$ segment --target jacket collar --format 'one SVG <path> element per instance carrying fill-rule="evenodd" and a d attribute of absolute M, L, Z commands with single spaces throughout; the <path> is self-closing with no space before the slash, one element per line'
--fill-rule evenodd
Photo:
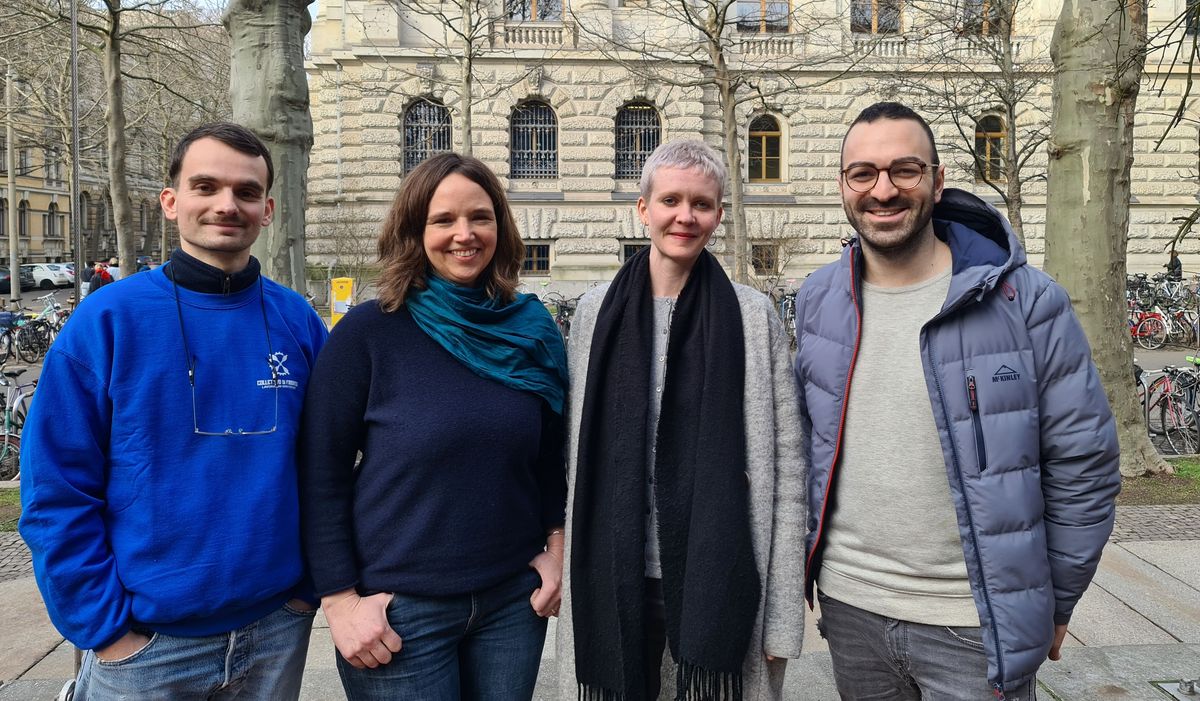
<path fill-rule="evenodd" d="M 230 294 L 242 291 L 257 283 L 260 275 L 260 265 L 256 258 L 250 257 L 248 265 L 243 269 L 229 275 L 220 269 L 205 263 L 179 249 L 175 249 L 171 254 L 168 274 L 180 287 L 197 292 L 208 294 Z"/>

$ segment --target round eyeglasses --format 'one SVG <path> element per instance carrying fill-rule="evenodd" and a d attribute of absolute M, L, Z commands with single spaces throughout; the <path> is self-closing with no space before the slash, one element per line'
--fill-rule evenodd
<path fill-rule="evenodd" d="M 930 165 L 918 160 L 894 163 L 890 166 L 882 169 L 870 164 L 856 164 L 840 171 L 845 183 L 852 190 L 858 193 L 865 193 L 875 188 L 880 172 L 887 172 L 890 183 L 900 190 L 909 190 L 915 188 L 921 181 L 926 168 L 937 168 L 937 163 Z"/>

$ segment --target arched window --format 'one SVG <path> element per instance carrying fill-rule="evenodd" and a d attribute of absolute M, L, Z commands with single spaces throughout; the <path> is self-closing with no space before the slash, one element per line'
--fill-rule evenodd
<path fill-rule="evenodd" d="M 417 164 L 438 153 L 452 151 L 451 137 L 452 125 L 448 109 L 443 105 L 427 100 L 418 100 L 410 105 L 404 112 L 403 121 L 403 147 L 404 173 L 410 172 Z"/>
<path fill-rule="evenodd" d="M 659 117 L 653 106 L 645 103 L 630 103 L 620 108 L 617 113 L 615 123 L 615 178 L 620 179 L 636 179 L 640 178 L 645 161 L 660 143 L 661 137 L 661 129 Z"/>
<path fill-rule="evenodd" d="M 47 238 L 55 238 L 61 236 L 61 231 L 59 225 L 60 221 L 59 217 L 58 206 L 56 203 L 50 203 L 47 208 L 46 223 L 44 227 L 44 236 Z"/>
<path fill-rule="evenodd" d="M 541 179 L 558 177 L 557 146 L 557 120 L 554 112 L 548 104 L 538 101 L 532 101 L 517 106 L 513 110 L 510 121 L 511 140 L 510 151 L 510 179 Z"/>
<path fill-rule="evenodd" d="M 147 203 L 144 201 L 139 204 L 139 217 L 140 231 L 144 233 L 149 231 L 148 222 L 149 224 L 149 209 Z"/>
<path fill-rule="evenodd" d="M 781 164 L 782 158 L 781 131 L 776 119 L 769 115 L 762 115 L 752 121 L 749 128 L 748 158 L 749 168 L 748 172 L 750 182 L 778 182 L 782 179 Z"/>
<path fill-rule="evenodd" d="M 519 21 L 561 21 L 563 6 L 561 0 L 508 0 L 507 3 L 509 19 Z"/>
<path fill-rule="evenodd" d="M 976 122 L 975 145 L 976 177 L 979 181 L 1003 182 L 1005 178 L 1004 156 L 1007 133 L 1003 120 L 998 115 L 986 115 Z"/>
<path fill-rule="evenodd" d="M 18 206 L 18 226 L 17 233 L 20 238 L 25 238 L 29 236 L 29 203 L 25 200 L 21 200 Z"/>

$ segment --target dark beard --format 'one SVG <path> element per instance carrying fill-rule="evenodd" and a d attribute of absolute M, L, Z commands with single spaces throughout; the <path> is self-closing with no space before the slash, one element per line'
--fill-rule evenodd
<path fill-rule="evenodd" d="M 920 204 L 901 195 L 883 203 L 873 199 L 863 200 L 859 205 L 859 211 L 847 211 L 847 216 L 857 233 L 861 245 L 882 257 L 897 260 L 901 260 L 908 257 L 924 243 L 926 231 L 932 233 L 931 223 L 933 210 L 933 201 L 927 201 L 924 209 L 919 209 Z M 916 212 L 916 219 L 899 240 L 881 245 L 875 233 L 864 233 L 864 229 L 871 231 L 863 222 L 866 216 L 864 210 L 872 208 L 890 209 L 901 205 L 909 207 L 909 212 Z M 849 208 L 844 202 L 844 210 Z"/>

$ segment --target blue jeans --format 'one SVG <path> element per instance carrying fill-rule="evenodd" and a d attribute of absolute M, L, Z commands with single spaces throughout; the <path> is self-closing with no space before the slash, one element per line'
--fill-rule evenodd
<path fill-rule="evenodd" d="M 841 602 L 819 593 L 821 617 L 817 624 L 819 631 L 828 643 L 838 692 L 842 700 L 951 701 L 980 700 L 997 701 L 998 697 L 987 681 L 987 660 L 980 629 L 976 627 L 956 628 L 907 622 L 878 615 Z M 1004 691 L 1004 701 L 1036 701 L 1036 683 L 1032 681 L 1022 687 Z"/>
<path fill-rule="evenodd" d="M 136 652 L 120 660 L 102 661 L 90 649 L 84 656 L 74 698 L 78 701 L 114 701 L 130 699 L 153 701 L 227 699 L 277 701 L 298 699 L 315 611 L 301 612 L 285 606 L 259 620 L 228 633 L 202 637 L 178 637 L 148 632 L 150 641 Z"/>
<path fill-rule="evenodd" d="M 402 648 L 388 664 L 372 669 L 356 669 L 335 652 L 339 673 L 349 701 L 416 699 L 423 701 L 458 701 L 462 699 L 497 701 L 527 701 L 532 698 L 540 663 L 547 622 L 533 611 L 529 599 L 541 580 L 535 571 L 529 570 L 488 589 L 458 596 L 430 597 L 395 594 L 388 608 L 388 620 L 402 640 Z"/>

